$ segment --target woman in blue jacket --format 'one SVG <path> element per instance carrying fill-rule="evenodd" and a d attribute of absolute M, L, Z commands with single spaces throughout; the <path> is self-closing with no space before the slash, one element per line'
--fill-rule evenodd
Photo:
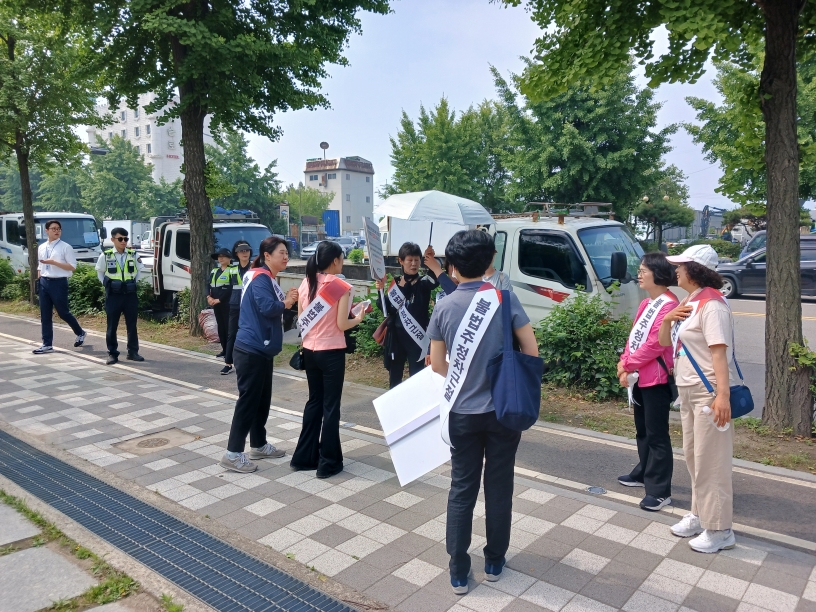
<path fill-rule="evenodd" d="M 254 472 L 258 467 L 250 459 L 277 458 L 286 454 L 267 442 L 265 426 L 270 410 L 274 356 L 281 352 L 283 335 L 281 318 L 283 311 L 297 302 L 298 292 L 293 287 L 285 296 L 275 277 L 286 268 L 289 259 L 287 244 L 282 238 L 271 236 L 261 242 L 258 256 L 244 276 L 240 310 L 239 325 L 234 348 L 234 357 L 239 395 L 235 408 L 226 452 L 220 461 L 221 467 L 243 473 Z M 250 437 L 249 458 L 244 451 L 247 433 Z"/>

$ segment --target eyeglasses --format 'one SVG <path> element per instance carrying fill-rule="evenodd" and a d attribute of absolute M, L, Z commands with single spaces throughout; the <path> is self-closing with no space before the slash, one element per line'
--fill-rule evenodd
<path fill-rule="evenodd" d="M 639 276 L 642 276 L 649 272 L 650 270 L 642 268 L 639 268 L 637 272 L 638 277 Z"/>
<path fill-rule="evenodd" d="M 61 227 L 52 225 L 51 227 L 47 228 L 47 231 L 61 232 Z"/>
<path fill-rule="evenodd" d="M 128 241 L 128 237 L 114 237 L 114 240 L 121 242 L 126 242 Z"/>

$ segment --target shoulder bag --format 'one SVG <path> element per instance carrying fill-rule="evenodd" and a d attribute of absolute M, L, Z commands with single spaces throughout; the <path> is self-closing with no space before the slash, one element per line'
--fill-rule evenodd
<path fill-rule="evenodd" d="M 667 374 L 668 379 L 668 383 L 670 390 L 671 395 L 671 399 L 670 403 L 674 403 L 678 398 L 679 395 L 674 376 L 672 372 L 668 368 L 662 356 L 658 356 L 657 359 L 658 364 L 662 367 Z"/>
<path fill-rule="evenodd" d="M 299 346 L 290 359 L 289 365 L 292 369 L 296 370 L 301 371 L 305 370 L 304 358 L 303 354 L 303 350 L 302 346 Z"/>
<path fill-rule="evenodd" d="M 745 385 L 743 376 L 736 359 L 735 355 L 734 338 L 732 328 L 732 358 L 736 367 L 740 380 L 740 384 L 730 386 L 730 395 L 731 418 L 735 419 L 746 415 L 754 409 L 754 401 L 750 389 Z M 687 346 L 683 345 L 683 349 L 691 364 L 700 378 L 706 389 L 712 396 L 716 395 L 712 386 L 689 351 Z"/>
<path fill-rule="evenodd" d="M 507 428 L 518 431 L 529 429 L 538 419 L 540 409 L 543 361 L 540 357 L 527 355 L 513 350 L 513 340 L 510 295 L 509 291 L 503 290 L 501 307 L 504 339 L 503 344 L 503 352 L 490 360 L 487 367 L 487 373 L 490 380 L 492 397 L 498 421 Z"/>

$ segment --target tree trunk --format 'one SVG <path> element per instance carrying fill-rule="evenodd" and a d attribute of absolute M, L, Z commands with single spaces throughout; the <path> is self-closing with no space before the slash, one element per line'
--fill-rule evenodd
<path fill-rule="evenodd" d="M 25 135 L 18 129 L 15 136 L 15 151 L 19 169 L 23 210 L 26 239 L 26 244 L 28 251 L 28 262 L 30 274 L 29 287 L 29 302 L 35 305 L 35 284 L 37 276 L 38 258 L 38 245 L 35 228 L 33 204 L 33 194 L 31 188 L 29 172 L 29 154 L 25 142 Z"/>
<path fill-rule="evenodd" d="M 191 240 L 191 299 L 190 303 L 191 315 L 191 335 L 203 335 L 198 320 L 198 313 L 206 306 L 206 298 L 208 291 L 208 280 L 213 249 L 213 218 L 212 211 L 206 191 L 204 142 L 204 121 L 207 113 L 199 107 L 192 105 L 181 112 L 181 117 L 185 173 L 183 187 L 189 217 Z M 180 98 L 184 100 L 184 88 L 180 88 Z"/>
<path fill-rule="evenodd" d="M 662 244 L 663 234 L 663 227 L 661 222 L 656 221 L 654 226 L 655 230 L 655 239 L 659 249 Z"/>
<path fill-rule="evenodd" d="M 800 278 L 799 201 L 799 152 L 797 136 L 797 122 L 796 41 L 799 16 L 804 0 L 768 0 L 760 3 L 766 20 L 765 45 L 766 53 L 760 83 L 760 102 L 766 126 L 767 206 L 767 274 L 765 347 L 766 355 L 766 395 L 762 421 L 776 431 L 791 426 L 795 434 L 811 436 L 812 401 L 809 386 L 809 368 L 795 368 L 796 364 L 790 354 L 791 344 L 803 342 Z"/>

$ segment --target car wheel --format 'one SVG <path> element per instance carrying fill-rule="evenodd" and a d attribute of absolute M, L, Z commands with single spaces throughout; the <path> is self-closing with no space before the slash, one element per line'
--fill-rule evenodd
<path fill-rule="evenodd" d="M 723 285 L 720 290 L 724 297 L 728 299 L 732 299 L 738 296 L 736 281 L 731 277 L 727 276 L 723 276 Z"/>

